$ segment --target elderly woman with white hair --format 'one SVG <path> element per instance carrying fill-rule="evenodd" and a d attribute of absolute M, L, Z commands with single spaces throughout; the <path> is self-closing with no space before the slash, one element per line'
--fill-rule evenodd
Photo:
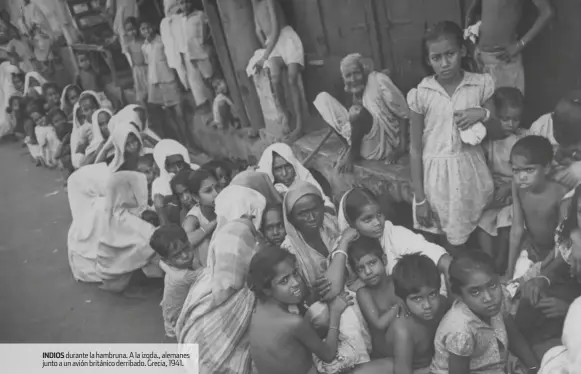
<path fill-rule="evenodd" d="M 409 109 L 405 98 L 402 93 L 386 74 L 372 70 L 369 63 L 358 53 L 347 55 L 341 62 L 340 69 L 346 92 L 352 95 L 353 99 L 350 109 L 345 108 L 339 101 L 326 92 L 320 93 L 314 101 L 315 106 L 323 118 L 338 134 L 348 150 L 341 157 L 337 165 L 340 171 L 347 172 L 352 170 L 353 162 L 361 158 L 369 160 L 384 160 L 388 163 L 394 163 L 406 150 L 406 129 L 409 116 Z"/>

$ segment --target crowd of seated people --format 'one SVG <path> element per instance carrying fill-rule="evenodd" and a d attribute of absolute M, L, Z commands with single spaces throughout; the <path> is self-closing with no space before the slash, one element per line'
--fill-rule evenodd
<path fill-rule="evenodd" d="M 581 92 L 566 93 L 553 112 L 543 116 L 527 130 L 521 119 L 525 104 L 521 83 L 503 87 L 488 73 L 469 71 L 464 63 L 466 50 L 461 28 L 452 22 L 441 22 L 428 29 L 422 43 L 433 71 L 405 96 L 386 74 L 373 71 L 359 54 L 348 54 L 339 65 L 346 89 L 355 99 L 348 109 L 326 93 L 319 94 L 314 105 L 347 146 L 337 166 L 348 172 L 359 157 L 395 162 L 409 152 L 413 192 L 413 228 L 396 225 L 385 218 L 386 208 L 369 188 L 353 187 L 335 205 L 328 183 L 315 171 L 304 166 L 288 144 L 276 143 L 267 147 L 255 167 L 220 159 L 196 166 L 190 157 L 191 138 L 181 108 L 180 70 L 174 66 L 181 52 L 165 38 L 155 35 L 150 24 L 130 17 L 125 20 L 124 48 L 132 63 L 140 104 L 115 109 L 87 67 L 75 82 L 63 89 L 34 72 L 25 74 L 9 60 L 0 65 L 4 109 L 1 135 L 19 134 L 37 166 L 60 169 L 64 172 L 72 218 L 67 240 L 70 268 L 76 281 L 98 283 L 104 291 L 139 297 L 148 291 L 133 284 L 135 274 L 165 279 L 161 309 L 166 333 L 180 344 L 199 343 L 200 373 L 488 373 L 574 373 L 578 369 L 581 346 L 572 332 L 578 330 L 578 306 L 581 293 L 581 186 Z M 205 49 L 192 50 L 182 73 L 200 107 L 209 93 L 196 85 L 212 77 Z M 286 48 L 294 47 L 292 31 L 280 25 L 274 41 L 266 34 L 262 68 L 273 52 L 292 70 L 300 67 Z M 174 125 L 175 140 L 151 130 L 144 102 L 163 105 Z M 180 1 L 164 21 L 163 32 L 176 32 L 177 16 L 205 22 L 190 1 Z M 253 0 L 256 9 L 272 7 L 274 0 Z"/>

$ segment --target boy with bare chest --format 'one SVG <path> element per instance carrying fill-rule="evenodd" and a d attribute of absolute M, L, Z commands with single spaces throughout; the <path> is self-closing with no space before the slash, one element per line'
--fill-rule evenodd
<path fill-rule="evenodd" d="M 258 301 L 250 323 L 249 336 L 250 354 L 259 374 L 316 374 L 317 372 L 313 364 L 313 354 L 326 362 L 331 362 L 336 357 L 339 338 L 339 322 L 343 312 L 351 302 L 351 298 L 345 294 L 337 297 L 329 303 L 330 322 L 325 340 L 321 339 L 311 325 L 309 319 L 289 312 L 289 306 L 303 304 L 307 293 L 306 286 L 297 268 L 296 258 L 287 251 L 275 246 L 268 246 L 259 250 L 250 262 L 248 277 L 248 285 L 257 297 Z"/>
<path fill-rule="evenodd" d="M 524 73 L 521 56 L 522 51 L 542 30 L 547 24 L 553 13 L 549 0 L 532 0 L 538 10 L 538 16 L 534 24 L 528 32 L 519 39 L 517 33 L 517 28 L 522 16 L 524 0 L 474 0 L 467 13 L 466 27 L 476 22 L 479 14 L 481 22 L 478 45 L 475 55 L 476 60 L 483 71 L 492 75 L 497 87 L 506 86 L 519 88 L 524 94 Z"/>
<path fill-rule="evenodd" d="M 395 293 L 404 303 L 409 315 L 405 317 L 396 318 L 390 327 L 386 336 L 388 344 L 388 356 L 393 358 L 394 374 L 412 374 L 428 373 L 434 352 L 434 340 L 439 323 L 449 308 L 449 304 L 446 298 L 440 294 L 441 279 L 437 267 L 431 259 L 418 253 L 401 256 L 394 268 L 392 274 Z"/>
<path fill-rule="evenodd" d="M 252 0 L 257 38 L 264 49 L 264 53 L 261 59 L 256 62 L 255 69 L 259 70 L 263 68 L 269 69 L 271 82 L 274 88 L 274 98 L 279 106 L 287 110 L 291 109 L 284 104 L 285 99 L 282 77 L 282 72 L 286 67 L 290 92 L 292 100 L 292 117 L 294 121 L 294 130 L 287 136 L 287 141 L 294 141 L 302 136 L 303 124 L 301 93 L 299 86 L 300 73 L 304 67 L 304 48 L 298 35 L 287 23 L 279 0 Z"/>
<path fill-rule="evenodd" d="M 548 178 L 553 157 L 553 149 L 548 139 L 540 136 L 532 135 L 520 139 L 513 147 L 511 153 L 511 162 L 513 173 L 513 218 L 510 235 L 507 279 L 513 279 L 517 260 L 522 250 L 527 250 L 528 258 L 535 263 L 543 260 L 554 250 L 554 238 L 559 219 L 560 203 L 567 192 L 567 188 Z"/>
<path fill-rule="evenodd" d="M 356 296 L 358 304 L 369 328 L 372 340 L 372 358 L 388 357 L 388 345 L 386 334 L 389 328 L 400 313 L 400 305 L 394 291 L 394 287 L 391 277 L 387 275 L 385 267 L 386 259 L 380 244 L 377 240 L 366 237 L 359 237 L 356 241 L 352 242 L 349 249 L 349 261 L 350 265 L 365 286 L 358 290 Z"/>

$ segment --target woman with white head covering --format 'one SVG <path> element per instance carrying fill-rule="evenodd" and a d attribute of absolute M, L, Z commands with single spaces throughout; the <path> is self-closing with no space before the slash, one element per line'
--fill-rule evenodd
<path fill-rule="evenodd" d="M 290 146 L 283 143 L 275 143 L 265 149 L 258 164 L 258 171 L 265 173 L 270 177 L 276 189 L 282 196 L 296 183 L 300 181 L 308 182 L 318 188 L 325 201 L 325 206 L 330 208 L 335 212 L 335 207 L 328 197 L 324 193 L 321 187 L 309 171 L 296 157 Z"/>
<path fill-rule="evenodd" d="M 112 116 L 112 111 L 103 108 L 96 110 L 92 116 L 91 125 L 92 139 L 85 151 L 85 156 L 81 162 L 81 166 L 93 164 L 110 135 L 108 124 Z"/>
<path fill-rule="evenodd" d="M 255 296 L 245 285 L 247 269 L 261 239 L 259 232 L 263 212 L 267 203 L 276 203 L 271 199 L 280 199 L 265 174 L 253 172 L 236 179 L 216 197 L 217 227 L 211 240 L 208 257 L 208 266 L 204 268 L 198 280 L 192 286 L 176 325 L 176 336 L 179 344 L 199 344 L 199 373 L 226 373 L 251 374 L 251 360 L 249 350 L 248 329 L 255 302 Z"/>
<path fill-rule="evenodd" d="M 563 345 L 555 347 L 548 351 L 543 357 L 539 374 L 581 374 L 581 297 L 575 300 L 571 305 L 568 311 L 564 324 L 562 339 Z"/>
<path fill-rule="evenodd" d="M 386 74 L 373 71 L 371 64 L 359 54 L 355 53 L 347 56 L 341 61 L 340 68 L 346 92 L 353 95 L 353 106 L 349 109 L 345 108 L 340 102 L 326 92 L 321 92 L 313 103 L 323 118 L 340 136 L 347 149 L 338 165 L 342 171 L 351 171 L 354 159 L 362 158 L 368 160 L 385 160 L 389 163 L 396 162 L 405 150 L 405 138 L 406 122 L 409 118 L 409 110 L 406 99 L 397 87 Z"/>
<path fill-rule="evenodd" d="M 80 87 L 74 84 L 68 84 L 63 90 L 61 96 L 61 102 L 60 107 L 65 113 L 71 121 L 73 117 L 73 109 L 75 105 L 78 101 L 83 91 Z"/>
<path fill-rule="evenodd" d="M 164 224 L 169 222 L 169 215 L 166 211 L 166 198 L 173 195 L 170 183 L 172 178 L 181 170 L 188 168 L 194 170 L 199 169 L 199 165 L 191 164 L 189 153 L 186 147 L 172 139 L 163 139 L 157 143 L 153 151 L 154 159 L 159 170 L 159 176 L 154 180 L 151 190 L 151 197 L 153 201 L 161 222 Z"/>
<path fill-rule="evenodd" d="M 14 130 L 9 122 L 6 110 L 9 106 L 10 97 L 17 94 L 17 92 L 12 82 L 12 75 L 21 71 L 15 66 L 8 61 L 4 61 L 0 66 L 0 105 L 3 105 L 0 109 L 0 137 L 10 134 Z"/>
<path fill-rule="evenodd" d="M 142 213 L 147 210 L 148 204 L 147 176 L 137 170 L 142 144 L 139 132 L 130 126 L 121 126 L 116 128 L 110 136 L 113 140 L 114 152 L 114 157 L 108 168 L 112 174 L 109 180 L 105 197 L 102 235 L 98 249 L 96 270 L 103 283 L 103 290 L 115 292 L 122 292 L 126 290 L 133 272 L 140 269 L 149 277 L 161 277 L 163 273 L 159 267 L 155 253 L 149 244 L 149 240 L 154 231 L 155 227 L 141 218 Z"/>
<path fill-rule="evenodd" d="M 41 96 L 43 95 L 42 86 L 48 82 L 41 74 L 35 71 L 31 71 L 25 75 L 24 88 L 24 92 L 27 96 L 32 93 L 36 95 L 36 94 Z M 36 80 L 37 85 L 32 86 Z"/>

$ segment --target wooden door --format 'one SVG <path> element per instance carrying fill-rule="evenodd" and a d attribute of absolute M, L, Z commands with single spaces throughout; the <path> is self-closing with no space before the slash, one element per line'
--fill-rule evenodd
<path fill-rule="evenodd" d="M 424 62 L 422 39 L 426 28 L 439 21 L 449 20 L 459 23 L 461 18 L 460 4 L 458 0 L 375 0 L 375 6 L 377 10 L 378 27 L 382 42 L 381 44 L 383 57 L 386 67 L 390 69 L 391 77 L 404 93 L 418 84 L 427 73 Z"/>
<path fill-rule="evenodd" d="M 310 104 L 319 92 L 326 91 L 336 97 L 341 97 L 343 93 L 343 85 L 340 74 L 340 61 L 348 54 L 356 52 L 373 59 L 376 65 L 382 66 L 382 58 L 373 11 L 373 0 L 288 0 L 288 8 L 292 9 L 292 16 L 293 26 L 301 38 L 305 51 L 305 69 L 303 76 L 307 100 Z"/>

